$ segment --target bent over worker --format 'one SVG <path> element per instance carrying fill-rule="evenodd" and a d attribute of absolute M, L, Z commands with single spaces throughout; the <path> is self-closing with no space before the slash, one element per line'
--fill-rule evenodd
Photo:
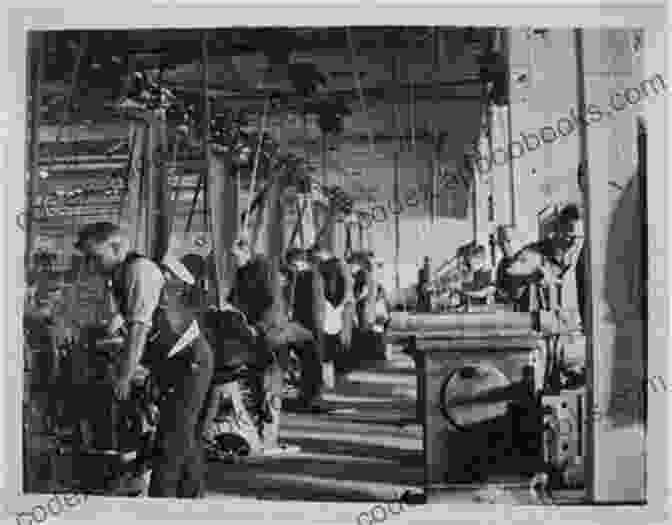
<path fill-rule="evenodd" d="M 161 392 L 160 412 L 149 492 L 150 497 L 194 498 L 202 496 L 205 471 L 204 459 L 200 439 L 199 418 L 213 373 L 213 353 L 201 333 L 194 313 L 181 306 L 167 290 L 177 281 L 169 278 L 180 276 L 179 268 L 172 274 L 145 256 L 129 251 L 128 240 L 118 226 L 105 222 L 98 222 L 84 227 L 80 232 L 75 246 L 86 256 L 94 261 L 98 271 L 110 279 L 112 296 L 123 321 L 124 344 L 113 386 L 116 399 L 123 400 L 128 398 L 132 379 L 140 364 L 149 369 L 154 376 Z"/>
<path fill-rule="evenodd" d="M 281 368 L 286 368 L 288 362 L 289 346 L 295 346 L 302 356 L 304 369 L 300 398 L 302 408 L 311 409 L 319 409 L 323 386 L 322 376 L 319 372 L 321 360 L 320 350 L 311 331 L 298 323 L 289 321 L 280 281 L 274 273 L 270 261 L 261 254 L 252 254 L 249 238 L 242 234 L 234 244 L 232 251 L 236 264 L 236 272 L 234 282 L 228 300 L 234 306 L 244 313 L 252 331 L 264 341 L 268 350 L 277 357 Z"/>

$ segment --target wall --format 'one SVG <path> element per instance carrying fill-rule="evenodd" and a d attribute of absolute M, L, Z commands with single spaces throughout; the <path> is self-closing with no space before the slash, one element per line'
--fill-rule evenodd
<path fill-rule="evenodd" d="M 607 415 L 597 419 L 592 443 L 594 460 L 594 481 L 590 487 L 591 496 L 597 501 L 636 501 L 644 498 L 645 475 L 644 470 L 645 445 L 641 399 L 621 401 L 615 409 L 614 396 L 629 385 L 636 384 L 645 376 L 641 330 L 636 331 L 631 322 L 624 337 L 624 325 L 615 319 L 615 310 L 628 310 L 628 304 L 607 304 L 606 297 L 624 282 L 608 282 L 605 277 L 616 269 L 623 274 L 625 268 L 606 252 L 620 242 L 614 236 L 624 235 L 622 243 L 632 234 L 622 230 L 609 231 L 621 212 L 623 192 L 615 186 L 625 187 L 634 174 L 636 149 L 635 116 L 644 104 L 623 110 L 588 126 L 588 144 L 592 202 L 589 225 L 593 255 L 591 295 L 594 299 L 593 354 L 589 359 L 595 395 L 594 405 L 607 410 Z M 561 118 L 570 116 L 577 101 L 576 64 L 572 31 L 553 29 L 544 38 L 527 40 L 523 31 L 513 31 L 512 48 L 512 71 L 529 75 L 527 86 L 514 85 L 513 117 L 514 137 L 527 132 L 538 132 L 544 125 L 557 128 Z M 577 129 L 567 137 L 559 139 L 525 155 L 514 163 L 518 185 L 518 219 L 521 233 L 531 239 L 536 235 L 536 213 L 549 203 L 580 199 L 576 176 L 579 154 Z M 616 90 L 639 86 L 642 79 L 641 61 L 632 54 L 632 31 L 619 29 L 585 30 L 584 44 L 586 95 L 586 104 L 595 104 L 605 111 Z M 571 127 L 565 122 L 562 129 L 567 130 Z"/>

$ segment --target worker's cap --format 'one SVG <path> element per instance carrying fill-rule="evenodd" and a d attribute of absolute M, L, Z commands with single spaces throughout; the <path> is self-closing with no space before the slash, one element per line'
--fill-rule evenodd
<path fill-rule="evenodd" d="M 86 225 L 80 229 L 76 242 L 74 244 L 75 249 L 82 251 L 88 242 L 92 242 L 96 243 L 103 242 L 107 240 L 114 235 L 120 233 L 120 226 L 110 222 L 101 221 Z"/>
<path fill-rule="evenodd" d="M 568 223 L 578 221 L 582 219 L 582 210 L 578 205 L 574 203 L 570 203 L 565 206 L 558 214 L 558 221 L 561 223 Z"/>

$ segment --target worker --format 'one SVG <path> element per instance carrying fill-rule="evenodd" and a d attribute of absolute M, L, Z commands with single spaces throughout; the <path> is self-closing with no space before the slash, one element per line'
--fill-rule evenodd
<path fill-rule="evenodd" d="M 509 276 L 508 293 L 512 298 L 517 310 L 524 311 L 543 309 L 558 309 L 562 298 L 558 296 L 567 273 L 575 264 L 582 246 L 583 231 L 580 211 L 577 205 L 569 204 L 559 214 L 557 220 L 557 231 L 540 241 L 529 244 L 518 252 L 505 273 Z"/>
<path fill-rule="evenodd" d="M 241 235 L 234 244 L 232 251 L 235 260 L 236 270 L 234 281 L 228 301 L 244 314 L 252 332 L 257 337 L 261 337 L 271 353 L 277 357 L 280 367 L 285 370 L 288 365 L 289 348 L 294 347 L 305 357 L 303 381 L 299 399 L 301 408 L 310 410 L 319 409 L 322 391 L 322 374 L 312 371 L 320 362 L 319 351 L 312 333 L 306 328 L 297 323 L 289 321 L 281 287 L 280 276 L 274 274 L 269 260 L 258 254 L 252 254 L 249 238 L 245 235 Z"/>
<path fill-rule="evenodd" d="M 325 385 L 325 380 L 323 368 L 324 358 L 324 335 L 323 328 L 326 304 L 323 278 L 319 270 L 309 261 L 307 252 L 299 248 L 292 248 L 286 255 L 286 272 L 287 278 L 286 293 L 289 319 L 310 331 L 314 339 L 314 344 L 297 348 L 302 365 L 302 380 L 306 382 L 305 388 L 309 390 L 318 388 L 310 385 Z"/>
<path fill-rule="evenodd" d="M 463 295 L 468 306 L 473 305 L 482 305 L 489 304 L 495 292 L 495 288 L 492 281 L 492 271 L 486 267 L 487 253 L 485 246 L 481 245 L 473 245 L 466 256 L 466 271 L 461 282 L 460 290 Z"/>
<path fill-rule="evenodd" d="M 513 262 L 515 253 L 513 245 L 514 235 L 514 229 L 510 226 L 501 225 L 497 228 L 496 237 L 496 241 L 502 255 L 497 266 L 495 280 L 495 285 L 497 289 L 496 296 L 498 302 L 507 303 L 512 303 L 512 298 L 509 293 L 511 289 L 510 276 L 508 273 L 508 269 Z"/>
<path fill-rule="evenodd" d="M 183 272 L 169 272 L 148 258 L 130 251 L 128 239 L 117 225 L 107 222 L 98 222 L 86 226 L 80 231 L 75 246 L 94 263 L 99 272 L 111 279 L 111 292 L 120 315 L 114 319 L 124 323 L 113 323 L 107 330 L 113 333 L 118 330 L 125 338 L 113 384 L 114 395 L 119 402 L 128 399 L 132 380 L 141 365 L 151 371 L 162 394 L 150 485 L 148 492 L 150 497 L 197 498 L 203 496 L 205 467 L 200 437 L 199 418 L 213 373 L 213 353 L 205 338 L 201 335 L 198 323 L 188 309 L 182 309 L 167 291 L 167 287 L 175 284 L 183 286 L 176 278 L 179 274 L 188 279 Z"/>
<path fill-rule="evenodd" d="M 431 275 L 431 262 L 429 256 L 424 256 L 423 265 L 418 272 L 418 278 L 417 291 L 418 303 L 417 308 L 418 312 L 427 313 L 431 311 L 431 296 L 429 290 Z"/>
<path fill-rule="evenodd" d="M 352 336 L 356 314 L 351 275 L 345 263 L 322 247 L 314 247 L 310 252 L 311 259 L 321 273 L 324 283 L 325 294 L 324 337 L 324 345 L 325 359 L 333 364 L 336 373 L 345 373 L 352 363 L 351 356 L 348 355 L 351 348 Z"/>

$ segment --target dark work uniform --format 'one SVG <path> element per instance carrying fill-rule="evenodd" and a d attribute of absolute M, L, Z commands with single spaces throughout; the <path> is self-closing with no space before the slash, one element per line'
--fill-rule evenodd
<path fill-rule="evenodd" d="M 201 334 L 187 346 L 169 359 L 168 354 L 183 334 L 174 326 L 174 319 L 181 318 L 180 325 L 187 325 L 196 319 L 188 311 L 168 302 L 163 288 L 159 304 L 153 311 L 151 326 L 141 361 L 154 375 L 162 395 L 159 405 L 160 412 L 149 492 L 149 497 L 195 498 L 201 496 L 204 490 L 205 466 L 200 437 L 201 431 L 199 420 L 213 372 L 213 355 L 210 347 Z M 158 283 L 142 284 L 142 279 L 154 279 L 147 263 L 154 264 L 143 256 L 131 252 L 113 278 L 112 289 L 122 315 L 129 321 L 134 321 L 133 314 L 129 310 L 132 304 L 143 300 L 136 295 L 143 293 L 143 286 L 155 287 Z M 148 277 L 141 273 L 135 273 L 135 280 L 129 276 L 140 267 L 132 268 L 142 260 Z"/>
<path fill-rule="evenodd" d="M 498 301 L 508 303 L 512 301 L 512 288 L 511 277 L 507 272 L 515 260 L 513 256 L 504 256 L 500 261 L 497 267 L 496 273 L 495 284 L 497 291 L 496 297 Z"/>
<path fill-rule="evenodd" d="M 492 285 L 492 273 L 490 270 L 480 269 L 473 273 L 471 280 L 463 282 L 463 291 L 468 292 L 478 292 Z M 468 303 L 475 305 L 480 305 L 487 304 L 487 298 L 472 297 L 468 298 Z"/>
<path fill-rule="evenodd" d="M 265 342 L 277 357 L 282 368 L 286 368 L 288 361 L 288 350 L 291 345 L 301 354 L 304 368 L 302 378 L 304 382 L 301 394 L 306 401 L 318 396 L 322 387 L 322 379 L 321 362 L 314 336 L 309 329 L 296 322 L 290 322 L 287 316 L 287 308 L 279 282 L 274 275 L 269 261 L 261 256 L 255 256 L 248 264 L 236 270 L 235 281 L 228 300 L 245 314 L 249 323 L 261 330 Z"/>
<path fill-rule="evenodd" d="M 542 284 L 543 273 L 540 265 L 534 272 L 528 275 L 516 276 L 509 276 L 512 297 L 517 311 L 535 311 L 539 309 L 545 309 L 553 303 L 551 293 L 559 298 L 559 290 L 552 290 Z M 558 263 L 554 256 L 555 252 L 555 245 L 552 239 L 543 239 L 521 249 L 515 256 L 514 260 L 523 259 L 529 256 L 534 256 L 539 260 L 539 264 L 553 271 L 558 277 L 566 272 L 568 268 Z"/>
<path fill-rule="evenodd" d="M 430 269 L 427 264 L 422 266 L 418 273 L 417 296 L 417 308 L 419 312 L 427 313 L 431 311 L 431 295 L 427 292 L 426 287 L 429 283 L 430 279 Z"/>
<path fill-rule="evenodd" d="M 324 300 L 324 283 L 319 272 L 312 268 L 301 271 L 292 270 L 289 274 L 290 284 L 290 292 L 288 300 L 292 301 L 292 320 L 309 330 L 315 339 L 316 347 L 320 362 L 324 360 L 322 327 L 323 321 L 323 307 L 320 303 Z"/>

